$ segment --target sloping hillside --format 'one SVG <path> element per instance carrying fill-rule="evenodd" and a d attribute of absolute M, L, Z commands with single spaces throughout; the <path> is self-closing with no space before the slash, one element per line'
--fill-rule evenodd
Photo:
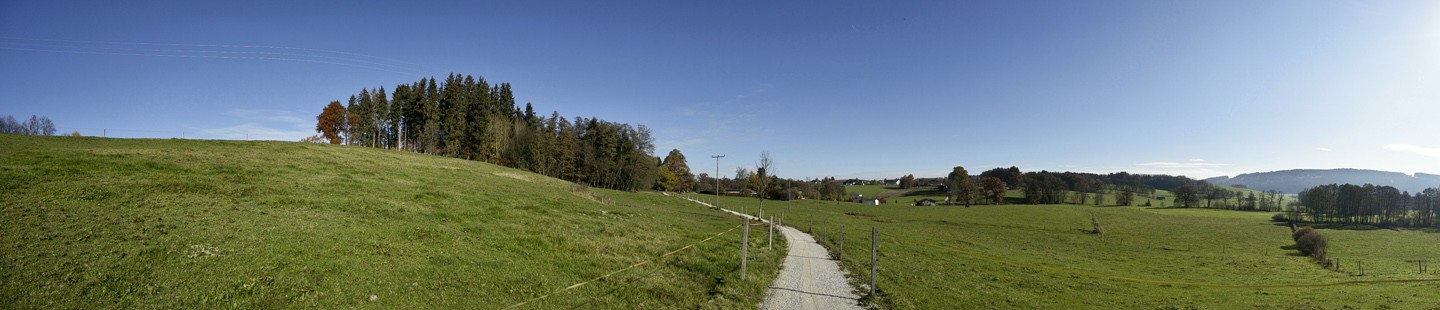
<path fill-rule="evenodd" d="M 1249 188 L 1264 191 L 1276 190 L 1280 192 L 1293 194 L 1310 187 L 1329 184 L 1368 184 L 1392 186 L 1404 191 L 1417 192 L 1427 188 L 1440 186 L 1440 175 L 1418 173 L 1413 176 L 1396 172 L 1356 169 L 1331 169 L 1327 170 L 1307 169 L 1296 169 L 1268 172 L 1243 174 L 1233 177 L 1224 176 L 1206 179 L 1207 182 L 1220 185 L 1244 185 Z"/>
<path fill-rule="evenodd" d="M 534 174 L 477 162 L 367 148 L 276 142 L 147 140 L 0 135 L 0 262 L 0 304 L 23 308 L 301 308 L 379 307 L 386 308 L 503 308 L 620 270 L 611 277 L 530 302 L 521 308 L 640 308 L 753 307 L 775 275 L 782 254 L 753 248 L 748 281 L 738 280 L 739 219 L 654 193 L 631 193 L 590 189 Z M 661 255 L 717 235 L 721 236 L 666 257 Z"/>

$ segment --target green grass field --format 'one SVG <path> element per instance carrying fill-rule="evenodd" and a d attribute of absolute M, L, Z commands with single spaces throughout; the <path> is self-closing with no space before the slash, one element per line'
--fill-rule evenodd
<path fill-rule="evenodd" d="M 0 135 L 0 277 L 0 304 L 15 308 L 350 308 L 502 308 L 529 301 L 519 308 L 752 308 L 759 302 L 783 258 L 783 237 L 773 250 L 763 250 L 764 230 L 753 231 L 749 278 L 738 280 L 738 218 L 659 194 L 582 189 L 566 182 L 488 164 L 378 149 L 292 143 L 172 140 L 134 140 Z M 1419 275 L 1414 260 L 1440 261 L 1440 233 L 1433 230 L 1388 230 L 1362 226 L 1330 226 L 1319 229 L 1330 239 L 1330 257 L 1340 260 L 1342 271 L 1324 270 L 1292 249 L 1288 228 L 1268 222 L 1270 213 L 1196 209 L 1058 205 L 983 205 L 971 207 L 913 207 L 905 203 L 916 196 L 902 196 L 894 205 L 872 206 L 824 201 L 764 202 L 766 215 L 784 215 L 786 224 L 811 231 L 835 251 L 841 224 L 845 227 L 844 265 L 857 285 L 868 282 L 870 227 L 880 231 L 880 294 L 870 297 L 880 306 L 902 309 L 995 308 L 1089 309 L 1134 308 L 1227 309 L 1440 308 L 1440 282 L 1383 282 L 1436 278 L 1435 271 Z M 722 197 L 721 206 L 756 213 L 757 198 Z M 1089 234 L 1091 214 L 1099 218 L 1107 233 L 1103 237 Z M 718 235 L 715 239 L 669 255 L 664 254 Z M 562 289 L 612 273 L 609 277 L 567 290 Z"/>
<path fill-rule="evenodd" d="M 785 225 L 812 231 L 835 252 L 839 227 L 845 225 L 844 265 L 858 283 L 868 283 L 870 228 L 879 230 L 879 304 L 898 309 L 995 308 L 1084 309 L 1322 309 L 1359 308 L 1432 309 L 1440 306 L 1440 282 L 1365 283 L 1369 281 L 1436 279 L 1435 270 L 1420 275 L 1413 260 L 1440 262 L 1440 232 L 1416 230 L 1384 230 L 1361 227 L 1319 230 L 1330 239 L 1330 257 L 1340 260 L 1342 271 L 1325 270 L 1293 249 L 1288 227 L 1268 222 L 1271 213 L 1197 209 L 1059 205 L 1003 205 L 964 207 L 915 207 L 902 204 L 877 206 L 809 200 L 792 203 L 768 203 L 767 214 L 784 214 Z M 1098 217 L 1106 232 L 1103 237 L 1089 234 L 1091 213 Z M 722 205 L 754 204 L 753 199 L 725 199 Z M 1361 276 L 1354 264 L 1363 261 L 1366 273 Z"/>
<path fill-rule="evenodd" d="M 527 303 L 520 309 L 593 308 L 749 308 L 759 303 L 783 256 L 783 237 L 773 251 L 752 247 L 747 281 L 739 280 L 739 218 L 655 193 L 634 193 L 578 188 L 566 182 L 478 162 L 367 148 L 276 142 L 145 140 L 0 135 L 0 281 L 0 304 L 8 308 L 70 309 L 119 308 L 205 309 L 223 307 L 266 308 L 505 308 L 614 272 L 610 277 Z M 720 236 L 669 256 L 662 255 L 716 235 Z M 751 233 L 752 244 L 763 244 L 764 233 Z"/>

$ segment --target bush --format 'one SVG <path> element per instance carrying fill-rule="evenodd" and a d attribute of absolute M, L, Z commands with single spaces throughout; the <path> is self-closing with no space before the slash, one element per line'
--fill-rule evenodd
<path fill-rule="evenodd" d="M 1091 234 L 1102 234 L 1102 236 L 1104 232 L 1102 227 L 1097 217 L 1093 214 L 1091 214 L 1092 216 L 1092 222 L 1093 230 L 1090 231 Z"/>
<path fill-rule="evenodd" d="M 1298 243 L 1301 238 L 1306 235 L 1316 231 L 1312 228 L 1308 226 L 1294 231 L 1292 234 L 1292 239 Z"/>
<path fill-rule="evenodd" d="M 1302 254 L 1313 256 L 1319 261 L 1325 261 L 1325 250 L 1328 244 L 1327 239 L 1317 232 L 1308 228 L 1304 229 L 1310 232 L 1298 238 L 1296 242 L 1298 248 Z"/>
<path fill-rule="evenodd" d="M 1283 213 L 1277 213 L 1272 216 L 1271 220 L 1274 222 L 1288 222 L 1291 220 Z"/>

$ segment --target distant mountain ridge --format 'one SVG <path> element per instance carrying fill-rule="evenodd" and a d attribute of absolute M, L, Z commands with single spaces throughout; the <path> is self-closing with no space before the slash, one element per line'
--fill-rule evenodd
<path fill-rule="evenodd" d="M 1314 186 L 1330 184 L 1354 184 L 1358 185 L 1369 184 L 1391 186 L 1403 191 L 1407 191 L 1413 194 L 1426 188 L 1440 187 L 1440 175 L 1417 173 L 1413 176 L 1397 172 L 1345 168 L 1341 169 L 1300 169 L 1241 174 L 1234 177 L 1223 176 L 1205 179 L 1204 181 L 1218 185 L 1243 185 L 1251 189 L 1266 191 L 1271 190 L 1293 194 Z"/>

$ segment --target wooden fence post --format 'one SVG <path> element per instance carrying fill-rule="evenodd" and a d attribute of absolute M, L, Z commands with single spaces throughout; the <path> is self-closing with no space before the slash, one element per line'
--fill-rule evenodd
<path fill-rule="evenodd" d="M 839 239 L 839 253 L 836 260 L 843 261 L 844 238 L 844 224 L 840 224 Z"/>
<path fill-rule="evenodd" d="M 744 226 L 742 238 L 742 257 L 740 267 L 741 265 L 741 273 L 740 278 L 743 282 L 746 277 L 746 262 L 748 255 L 748 239 L 749 225 L 748 223 L 749 219 L 747 216 L 744 220 Z"/>
<path fill-rule="evenodd" d="M 775 226 L 775 224 L 773 216 L 771 217 L 769 224 L 769 228 L 767 245 L 767 249 L 773 249 L 773 234 Z"/>
<path fill-rule="evenodd" d="M 872 227 L 872 251 L 870 289 L 872 296 L 876 290 L 876 273 L 877 267 L 876 268 L 877 255 L 876 257 L 877 249 L 877 240 L 878 230 L 874 227 Z"/>
<path fill-rule="evenodd" d="M 833 224 L 827 221 L 827 222 L 824 229 L 823 229 L 821 234 L 823 234 L 823 231 L 828 231 L 831 226 Z"/>

